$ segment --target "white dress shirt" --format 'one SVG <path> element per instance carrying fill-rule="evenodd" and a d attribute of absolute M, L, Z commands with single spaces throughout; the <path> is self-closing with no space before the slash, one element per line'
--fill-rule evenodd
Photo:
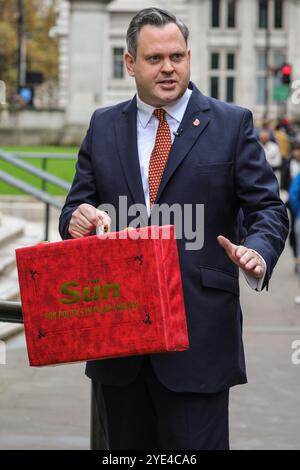
<path fill-rule="evenodd" d="M 148 215 L 150 218 L 149 181 L 148 183 L 149 163 L 151 154 L 155 144 L 156 135 L 159 123 L 158 119 L 153 115 L 154 107 L 142 101 L 137 94 L 137 143 L 142 181 L 146 204 Z M 164 106 L 164 110 L 166 111 L 166 118 L 171 131 L 172 144 L 175 138 L 174 132 L 178 130 L 188 104 L 192 91 L 188 88 L 182 97 L 173 104 Z M 261 290 L 266 270 L 266 263 L 260 254 L 255 252 L 262 260 L 264 264 L 264 274 L 259 280 L 243 271 L 247 282 L 252 289 Z"/>
<path fill-rule="evenodd" d="M 150 157 L 155 144 L 156 135 L 159 123 L 158 119 L 153 115 L 154 107 L 142 101 L 137 94 L 137 140 L 140 165 L 143 186 L 148 215 L 150 217 L 150 208 L 149 189 L 148 178 Z M 174 142 L 175 136 L 173 132 L 177 131 L 186 109 L 192 91 L 188 88 L 183 96 L 174 104 L 166 106 L 164 106 L 166 113 L 166 118 L 171 131 L 172 144 Z"/>

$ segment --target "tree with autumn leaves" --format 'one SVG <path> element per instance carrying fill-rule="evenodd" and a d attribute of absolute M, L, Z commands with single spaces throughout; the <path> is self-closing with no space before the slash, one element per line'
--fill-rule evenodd
<path fill-rule="evenodd" d="M 36 71 L 43 73 L 45 81 L 57 82 L 58 74 L 58 41 L 57 37 L 50 37 L 49 32 L 56 22 L 56 11 L 55 7 L 56 0 L 23 0 L 24 14 L 24 36 L 23 41 L 26 41 L 26 68 L 27 72 Z M 6 83 L 7 93 L 8 97 L 17 90 L 18 57 L 18 32 L 17 28 L 18 14 L 18 0 L 0 0 L 0 79 Z"/>

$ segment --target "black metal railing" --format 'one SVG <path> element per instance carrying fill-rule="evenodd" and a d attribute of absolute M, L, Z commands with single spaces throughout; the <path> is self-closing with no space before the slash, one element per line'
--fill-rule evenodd
<path fill-rule="evenodd" d="M 7 301 L 0 301 L 0 321 L 4 322 L 15 323 L 23 323 L 23 319 L 21 302 Z"/>
<path fill-rule="evenodd" d="M 43 158 L 43 169 L 36 168 L 35 166 L 23 161 L 15 155 L 6 152 L 0 149 L 0 159 L 10 164 L 16 168 L 22 169 L 28 173 L 41 179 L 42 183 L 42 189 L 39 189 L 8 173 L 0 169 L 0 180 L 13 187 L 45 203 L 45 215 L 44 219 L 45 223 L 45 240 L 48 240 L 49 236 L 50 207 L 54 207 L 58 209 L 62 208 L 62 204 L 61 200 L 49 194 L 46 190 L 47 183 L 50 183 L 59 187 L 67 191 L 70 189 L 70 183 L 46 171 L 47 165 L 47 159 L 52 158 L 74 159 L 73 155 L 57 154 L 41 153 L 35 154 L 33 158 Z M 30 154 L 25 155 L 30 157 Z"/>
<path fill-rule="evenodd" d="M 104 416 L 103 410 L 99 409 L 99 405 L 99 404 L 103 403 L 100 406 L 104 406 L 103 400 L 101 396 L 101 392 L 100 387 L 94 387 L 91 384 L 91 403 L 90 426 L 90 450 L 107 450 L 107 446 L 106 441 L 104 434 L 103 428 L 101 426 L 100 415 Z M 4 322 L 15 323 L 23 323 L 23 319 L 22 308 L 21 302 L 5 301 L 0 301 L 0 321 Z M 96 397 L 96 394 L 99 394 L 99 397 Z"/>

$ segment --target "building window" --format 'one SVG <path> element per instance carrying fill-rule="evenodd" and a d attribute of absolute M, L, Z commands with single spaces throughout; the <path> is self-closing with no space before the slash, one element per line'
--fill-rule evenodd
<path fill-rule="evenodd" d="M 211 70 L 209 79 L 210 87 L 210 94 L 213 98 L 226 100 L 228 102 L 234 102 L 235 98 L 236 73 L 235 70 L 235 53 L 222 50 L 218 52 L 217 51 L 211 52 L 210 57 L 210 70 Z"/>
<path fill-rule="evenodd" d="M 265 51 L 264 51 L 257 53 L 257 71 L 261 72 L 265 72 L 266 68 L 266 56 Z"/>
<path fill-rule="evenodd" d="M 274 51 L 273 54 L 273 61 L 272 65 L 275 67 L 279 67 L 286 62 L 286 56 L 284 52 L 279 51 Z"/>
<path fill-rule="evenodd" d="M 238 4 L 236 0 L 210 0 L 210 24 L 212 28 L 220 28 L 224 29 L 228 28 L 229 29 L 236 28 L 236 18 L 237 6 Z"/>
<path fill-rule="evenodd" d="M 113 50 L 113 78 L 117 79 L 121 79 L 124 78 L 124 62 L 123 60 L 124 48 L 120 47 L 114 47 Z"/>
<path fill-rule="evenodd" d="M 227 102 L 234 102 L 235 86 L 235 78 L 232 74 L 234 73 L 235 67 L 235 54 L 230 52 L 226 54 L 226 94 L 225 98 Z"/>
<path fill-rule="evenodd" d="M 258 4 L 259 10 L 258 24 L 259 28 L 267 28 L 268 26 L 268 11 L 269 1 L 267 0 L 259 0 L 259 6 Z"/>
<path fill-rule="evenodd" d="M 234 77 L 227 77 L 226 80 L 226 101 L 230 103 L 234 102 Z"/>
<path fill-rule="evenodd" d="M 231 53 L 228 53 L 227 56 L 227 70 L 234 70 L 235 68 L 235 54 Z"/>
<path fill-rule="evenodd" d="M 219 77 L 214 76 L 210 78 L 210 96 L 214 98 L 219 99 Z"/>
<path fill-rule="evenodd" d="M 214 70 L 219 69 L 219 53 L 212 53 L 211 56 L 211 69 Z"/>
<path fill-rule="evenodd" d="M 211 26 L 214 27 L 220 27 L 220 0 L 211 0 Z"/>
<path fill-rule="evenodd" d="M 227 15 L 227 27 L 230 28 L 235 28 L 236 24 L 235 26 L 236 7 L 236 0 L 228 0 L 227 8 L 228 6 Z"/>
<path fill-rule="evenodd" d="M 274 27 L 277 29 L 279 29 L 283 27 L 283 1 L 281 0 L 274 0 Z"/>
<path fill-rule="evenodd" d="M 256 103 L 260 105 L 261 105 L 265 104 L 266 96 L 266 78 L 264 77 L 257 77 L 257 84 Z"/>
<path fill-rule="evenodd" d="M 266 29 L 268 27 L 274 27 L 275 29 L 279 29 L 283 28 L 283 12 L 284 4 L 283 0 L 258 0 L 258 27 L 262 29 Z"/>

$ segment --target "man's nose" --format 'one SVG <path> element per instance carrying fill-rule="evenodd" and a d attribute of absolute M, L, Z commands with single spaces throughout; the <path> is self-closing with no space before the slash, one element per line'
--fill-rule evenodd
<path fill-rule="evenodd" d="M 163 62 L 161 71 L 164 73 L 170 74 L 171 73 L 175 70 L 174 69 L 172 62 L 168 59 L 164 60 Z"/>

